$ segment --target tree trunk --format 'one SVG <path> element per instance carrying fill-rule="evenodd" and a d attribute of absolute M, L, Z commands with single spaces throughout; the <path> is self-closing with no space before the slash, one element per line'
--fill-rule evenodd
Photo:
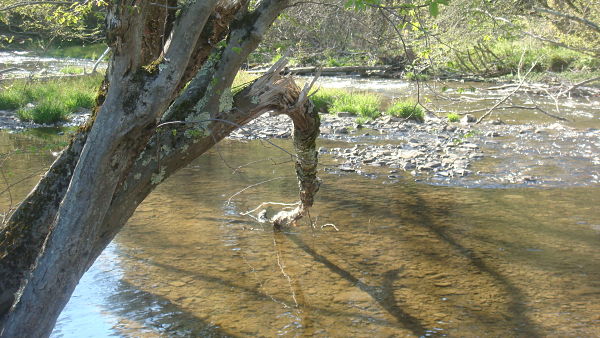
<path fill-rule="evenodd" d="M 163 180 L 202 154 L 237 128 L 263 113 L 273 111 L 290 115 L 295 125 L 295 145 L 298 150 L 297 167 L 301 189 L 300 208 L 289 220 L 295 220 L 304 215 L 312 204 L 312 195 L 317 191 L 315 138 L 318 133 L 319 122 L 306 95 L 308 88 L 301 91 L 291 79 L 280 75 L 282 64 L 236 94 L 231 93 L 231 84 L 240 66 L 256 46 L 266 30 L 287 4 L 287 0 L 265 0 L 250 12 L 247 1 L 225 4 L 212 0 L 192 2 L 175 13 L 172 0 L 147 2 L 121 0 L 110 6 L 107 22 L 109 43 L 113 54 L 107 75 L 108 91 L 100 93 L 98 109 L 89 125 L 82 129 L 0 231 L 0 337 L 36 337 L 49 335 L 59 314 L 83 274 L 118 232 L 146 196 Z"/>

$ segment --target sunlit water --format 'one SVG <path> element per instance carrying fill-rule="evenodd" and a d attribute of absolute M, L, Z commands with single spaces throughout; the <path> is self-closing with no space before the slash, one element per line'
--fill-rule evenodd
<path fill-rule="evenodd" d="M 297 191 L 293 168 L 280 151 L 263 143 L 227 141 L 212 151 L 166 181 L 138 209 L 128 224 L 85 275 L 56 325 L 53 337 L 152 336 L 336 336 L 340 337 L 441 336 L 600 336 L 600 186 L 496 189 L 448 187 L 416 183 L 408 176 L 392 181 L 384 176 L 372 179 L 353 174 L 337 175 L 320 172 L 324 182 L 311 215 L 314 227 L 307 224 L 278 233 L 239 214 L 265 201 L 295 202 Z M 35 174 L 53 161 L 51 150 L 41 148 L 45 144 L 64 141 L 64 137 L 0 133 L 2 153 L 17 148 L 25 151 L 13 155 L 2 165 L 10 181 Z M 36 176 L 11 188 L 13 202 L 22 198 L 36 181 Z M 271 181 L 234 195 L 246 187 L 267 180 Z M 3 205 L 10 203 L 6 193 L 1 196 Z"/>
<path fill-rule="evenodd" d="M 47 76 L 65 75 L 65 71 L 72 70 L 77 67 L 88 73 L 94 69 L 95 60 L 68 58 L 41 57 L 28 52 L 0 51 L 0 71 L 10 69 L 11 71 L 0 75 L 0 78 Z M 100 63 L 97 69 L 102 70 L 106 69 L 106 63 Z"/>

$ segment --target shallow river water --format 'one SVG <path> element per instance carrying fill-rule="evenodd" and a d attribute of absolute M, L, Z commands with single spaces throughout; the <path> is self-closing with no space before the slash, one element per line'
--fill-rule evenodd
<path fill-rule="evenodd" d="M 314 226 L 306 224 L 277 233 L 240 214 L 266 201 L 294 203 L 298 191 L 292 166 L 280 151 L 262 142 L 227 141 L 166 181 L 140 206 L 128 224 L 85 275 L 57 323 L 52 337 L 251 336 L 321 336 L 344 337 L 441 336 L 531 337 L 542 336 L 600 336 L 600 185 L 549 188 L 531 187 L 462 188 L 416 183 L 410 176 L 370 178 L 353 174 L 331 174 L 321 170 L 323 184 L 311 214 Z M 10 183 L 37 173 L 53 161 L 51 151 L 67 138 L 40 133 L 0 133 L 1 153 L 22 148 L 2 164 Z M 35 183 L 35 177 L 11 187 L 13 203 L 21 199 Z M 0 195 L 2 206 L 11 203 L 6 193 Z M 245 187 L 269 180 L 271 181 L 243 191 Z M 290 148 L 289 141 L 280 141 L 281 145 Z M 329 146 L 329 141 L 321 141 L 319 146 Z M 324 166 L 333 161 L 324 157 Z"/>

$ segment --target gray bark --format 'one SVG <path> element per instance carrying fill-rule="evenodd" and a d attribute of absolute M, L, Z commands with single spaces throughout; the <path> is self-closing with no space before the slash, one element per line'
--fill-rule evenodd
<path fill-rule="evenodd" d="M 290 114 L 295 124 L 295 143 L 299 151 L 297 169 L 301 183 L 302 215 L 312 204 L 311 192 L 317 192 L 315 138 L 318 133 L 318 117 L 313 113 L 304 91 L 300 91 L 291 79 L 279 76 L 280 66 L 234 96 L 230 92 L 231 84 L 242 63 L 257 45 L 264 33 L 287 4 L 287 0 L 265 0 L 254 11 L 248 12 L 245 1 L 226 6 L 217 4 L 216 0 L 191 2 L 175 19 L 145 2 L 119 1 L 110 8 L 107 25 L 109 44 L 113 52 L 108 75 L 108 91 L 100 95 L 100 104 L 93 123 L 83 129 L 0 231 L 0 337 L 36 337 L 49 335 L 59 314 L 83 274 L 123 226 L 139 204 L 159 183 L 203 153 L 234 130 L 264 112 L 273 111 Z M 205 41 L 207 34 L 216 39 L 228 36 L 225 45 L 213 46 Z M 148 36 L 150 27 L 160 27 Z M 137 4 L 138 11 L 127 8 Z"/>

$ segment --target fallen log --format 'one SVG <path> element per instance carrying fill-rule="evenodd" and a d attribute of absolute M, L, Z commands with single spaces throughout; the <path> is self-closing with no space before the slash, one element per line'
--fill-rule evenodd
<path fill-rule="evenodd" d="M 321 75 L 325 75 L 356 74 L 365 74 L 369 72 L 383 72 L 395 69 L 395 67 L 391 66 L 350 66 L 330 67 L 326 67 L 322 68 L 314 66 L 308 67 L 298 67 L 286 68 L 285 71 L 296 75 L 311 75 L 315 74 L 320 71 Z M 267 68 L 262 69 L 257 69 L 249 70 L 248 73 L 262 74 L 268 71 Z"/>

